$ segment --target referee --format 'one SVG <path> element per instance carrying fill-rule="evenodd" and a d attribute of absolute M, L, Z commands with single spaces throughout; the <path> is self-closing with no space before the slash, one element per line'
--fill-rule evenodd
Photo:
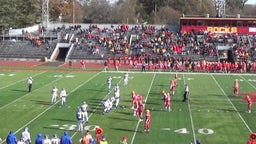
<path fill-rule="evenodd" d="M 183 100 L 185 102 L 187 102 L 189 94 L 189 88 L 187 84 L 185 84 L 185 89 L 183 97 L 184 97 Z"/>
<path fill-rule="evenodd" d="M 32 77 L 29 77 L 28 80 L 28 89 L 30 93 L 32 89 L 32 85 L 33 81 Z"/>

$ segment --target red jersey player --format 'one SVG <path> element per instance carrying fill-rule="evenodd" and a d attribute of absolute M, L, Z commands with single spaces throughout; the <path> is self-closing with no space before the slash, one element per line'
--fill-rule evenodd
<path fill-rule="evenodd" d="M 175 90 L 175 84 L 174 80 L 171 80 L 170 85 L 170 91 L 172 95 L 173 96 L 174 96 Z"/>
<path fill-rule="evenodd" d="M 176 72 L 174 79 L 174 85 L 177 86 L 178 82 L 178 74 Z"/>
<path fill-rule="evenodd" d="M 167 93 L 163 90 L 162 89 L 163 101 L 165 104 L 165 100 L 167 99 Z"/>
<path fill-rule="evenodd" d="M 250 95 L 249 97 L 247 94 L 246 99 L 248 103 L 248 113 L 251 113 L 252 103 L 252 98 L 251 100 Z"/>
<path fill-rule="evenodd" d="M 132 91 L 132 98 L 131 96 L 132 100 L 132 109 L 134 109 L 136 105 L 137 97 L 137 93 L 136 95 L 135 91 Z"/>
<path fill-rule="evenodd" d="M 169 111 L 170 113 L 171 109 L 171 98 L 170 93 L 167 93 L 167 97 L 165 101 L 165 107 L 166 111 Z"/>
<path fill-rule="evenodd" d="M 150 116 L 150 112 L 147 108 L 145 116 L 146 119 L 145 120 L 144 132 L 149 132 L 150 126 L 150 118 L 151 120 Z"/>
<path fill-rule="evenodd" d="M 237 78 L 234 82 L 234 96 L 238 96 L 239 88 L 239 84 Z"/>
<path fill-rule="evenodd" d="M 144 105 L 142 101 L 138 101 L 138 115 L 140 119 L 141 122 L 143 119 L 143 117 Z"/>

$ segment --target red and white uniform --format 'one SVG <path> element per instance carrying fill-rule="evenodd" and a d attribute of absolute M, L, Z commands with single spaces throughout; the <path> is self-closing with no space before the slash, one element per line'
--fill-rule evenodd
<path fill-rule="evenodd" d="M 165 107 L 166 111 L 169 111 L 170 113 L 171 109 L 171 97 L 169 92 L 167 95 L 167 97 L 165 101 Z"/>
<path fill-rule="evenodd" d="M 248 112 L 251 113 L 252 103 L 252 99 L 248 96 L 247 95 L 246 99 L 248 103 Z"/>
<path fill-rule="evenodd" d="M 139 101 L 138 108 L 138 115 L 141 120 L 143 119 L 143 117 L 144 105 L 142 101 Z"/>
<path fill-rule="evenodd" d="M 133 110 L 136 106 L 137 102 L 137 95 L 134 90 L 133 92 L 132 90 L 132 108 Z"/>
<path fill-rule="evenodd" d="M 167 98 L 167 93 L 164 91 L 162 91 L 163 96 L 163 100 L 164 104 Z"/>
<path fill-rule="evenodd" d="M 146 110 L 145 121 L 144 131 L 149 132 L 150 126 L 150 122 L 151 118 L 150 111 L 148 110 Z"/>
<path fill-rule="evenodd" d="M 178 74 L 175 74 L 174 81 L 174 85 L 177 86 L 178 80 Z"/>
<path fill-rule="evenodd" d="M 237 78 L 234 82 L 234 95 L 237 96 L 238 96 L 239 88 L 239 84 Z"/>
<path fill-rule="evenodd" d="M 170 91 L 173 96 L 175 92 L 175 84 L 174 80 L 171 80 L 170 85 Z"/>

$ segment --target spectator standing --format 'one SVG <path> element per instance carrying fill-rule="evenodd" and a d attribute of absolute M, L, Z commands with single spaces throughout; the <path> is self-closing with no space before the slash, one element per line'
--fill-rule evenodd
<path fill-rule="evenodd" d="M 72 141 L 70 136 L 69 136 L 67 131 L 65 131 L 63 136 L 62 136 L 60 140 L 60 144 L 72 144 Z"/>
<path fill-rule="evenodd" d="M 21 138 L 25 144 L 30 144 L 31 142 L 30 132 L 27 130 L 29 130 L 27 126 L 22 133 L 21 136 Z"/>
<path fill-rule="evenodd" d="M 43 144 L 43 140 L 41 132 L 40 134 L 39 132 L 35 141 L 35 144 Z"/>
<path fill-rule="evenodd" d="M 105 59 L 103 66 L 104 64 L 104 71 L 108 71 L 108 63 Z"/>
<path fill-rule="evenodd" d="M 85 134 L 81 139 L 81 144 L 90 144 L 90 140 L 93 139 L 91 135 L 88 130 L 87 130 Z"/>
<path fill-rule="evenodd" d="M 49 136 L 46 134 L 44 135 L 43 144 L 52 144 L 50 138 L 49 140 Z"/>
<path fill-rule="evenodd" d="M 28 80 L 28 90 L 30 93 L 32 89 L 32 85 L 33 81 L 32 77 L 29 77 Z"/>
<path fill-rule="evenodd" d="M 106 139 L 103 135 L 99 143 L 100 144 L 108 144 L 107 140 Z"/>
<path fill-rule="evenodd" d="M 145 72 L 146 66 L 146 62 L 144 60 L 142 63 L 142 70 L 140 71 Z"/>
<path fill-rule="evenodd" d="M 59 139 L 57 134 L 54 134 L 51 140 L 52 144 L 59 144 L 60 143 L 60 139 Z"/>
<path fill-rule="evenodd" d="M 124 136 L 120 142 L 119 144 L 128 144 L 127 139 L 128 138 Z"/>
<path fill-rule="evenodd" d="M 82 70 L 85 70 L 86 68 L 86 62 L 84 58 L 81 62 L 81 66 Z"/>
<path fill-rule="evenodd" d="M 65 106 L 66 104 L 66 100 L 67 94 L 65 89 L 63 87 L 60 93 L 61 102 L 61 106 Z"/>
<path fill-rule="evenodd" d="M 12 131 L 10 131 L 6 139 L 6 143 L 9 144 L 16 144 L 17 143 L 17 139 L 15 135 Z"/>

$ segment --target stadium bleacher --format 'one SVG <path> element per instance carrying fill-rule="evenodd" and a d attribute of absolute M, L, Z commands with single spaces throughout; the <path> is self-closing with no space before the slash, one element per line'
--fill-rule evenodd
<path fill-rule="evenodd" d="M 168 28 L 163 27 L 161 28 L 150 25 L 136 25 L 129 27 L 124 24 L 107 27 L 95 25 L 91 25 L 87 28 L 80 25 L 56 27 L 52 31 L 48 31 L 43 33 L 37 32 L 32 34 L 38 36 L 43 44 L 39 46 L 34 44 L 30 39 L 24 38 L 24 36 L 8 37 L 3 36 L 3 40 L 1 40 L 0 51 L 0 58 L 31 58 L 40 59 L 44 57 L 50 58 L 53 52 L 56 47 L 57 43 L 65 43 L 72 44 L 74 48 L 67 47 L 70 51 L 66 60 L 79 60 L 84 59 L 91 60 L 104 60 L 108 57 L 134 57 L 143 59 L 150 57 L 151 59 L 158 58 L 161 60 L 172 59 L 192 59 L 195 61 L 207 60 L 205 61 L 219 61 L 220 57 L 218 47 L 231 47 L 234 51 L 234 56 L 238 62 L 240 59 L 254 61 L 255 59 L 254 45 L 255 41 L 255 36 L 248 36 L 244 35 L 240 36 L 235 34 L 211 34 L 203 32 L 196 34 L 191 32 L 185 33 L 181 33 L 174 31 L 169 31 Z"/>

